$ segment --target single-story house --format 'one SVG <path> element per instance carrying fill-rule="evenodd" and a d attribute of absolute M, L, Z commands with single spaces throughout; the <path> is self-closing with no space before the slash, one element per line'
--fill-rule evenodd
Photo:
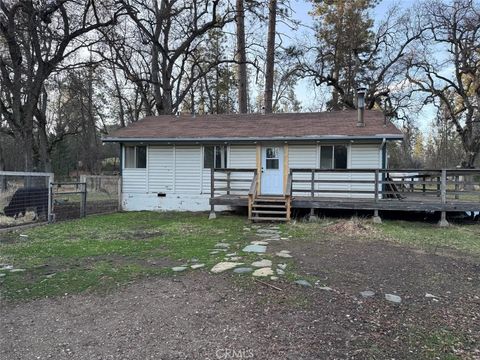
<path fill-rule="evenodd" d="M 372 192 L 372 184 L 353 184 L 352 180 L 366 175 L 340 171 L 346 169 L 386 169 L 387 163 L 386 142 L 403 139 L 402 132 L 378 111 L 351 111 L 307 113 L 192 115 L 178 115 L 150 116 L 119 130 L 104 138 L 103 142 L 118 142 L 121 146 L 122 203 L 124 210 L 177 210 L 202 211 L 210 209 L 212 194 L 211 180 L 215 177 L 214 172 L 218 170 L 231 187 L 221 188 L 215 185 L 214 193 L 247 195 L 255 172 L 256 196 L 282 196 L 288 192 L 289 174 L 295 169 L 320 169 L 324 171 L 312 175 L 317 179 L 329 179 L 329 170 L 338 171 L 330 184 L 326 182 L 314 185 L 333 190 L 335 197 L 372 197 Z M 298 186 L 310 190 L 310 184 L 306 181 Z M 308 170 L 297 179 L 305 178 L 310 179 Z M 229 177 L 236 169 L 239 173 L 236 179 Z M 358 188 L 359 194 L 351 193 Z M 339 177 L 347 181 L 338 182 Z M 344 194 L 342 189 L 349 189 Z"/>

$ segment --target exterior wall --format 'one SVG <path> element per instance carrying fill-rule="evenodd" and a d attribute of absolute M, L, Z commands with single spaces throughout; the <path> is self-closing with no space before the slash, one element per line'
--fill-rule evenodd
<path fill-rule="evenodd" d="M 348 155 L 347 162 L 347 168 L 352 169 L 369 169 L 382 167 L 382 155 L 380 143 L 375 144 L 347 144 Z M 374 185 L 368 184 L 356 184 L 342 183 L 342 180 L 374 180 L 373 175 L 367 174 L 337 173 L 315 173 L 315 179 L 320 180 L 332 180 L 332 183 L 322 183 L 314 185 L 316 190 L 321 190 L 350 191 L 354 190 L 363 191 L 374 191 Z M 320 168 L 320 144 L 301 145 L 293 144 L 289 144 L 289 168 Z M 316 193 L 316 196 L 329 197 L 373 197 L 373 194 L 330 193 Z M 302 180 L 311 180 L 311 174 L 307 173 L 299 173 L 295 175 L 295 179 Z M 308 183 L 297 183 L 294 187 L 297 189 L 311 190 L 311 185 Z M 299 192 L 293 194 L 299 196 L 310 196 L 309 192 Z"/>
<path fill-rule="evenodd" d="M 147 153 L 147 169 L 122 169 L 122 204 L 124 210 L 147 210 L 168 211 L 175 210 L 198 211 L 206 211 L 210 209 L 209 201 L 210 195 L 210 169 L 203 169 L 203 145 L 149 145 Z M 320 149 L 318 144 L 290 144 L 285 149 L 285 171 L 288 172 L 290 168 L 319 168 L 319 157 Z M 382 154 L 380 143 L 375 144 L 348 144 L 348 168 L 382 168 Z M 250 145 L 232 145 L 228 146 L 227 164 L 228 168 L 259 168 L 258 145 Z M 365 179 L 373 179 L 371 174 L 359 174 L 324 173 L 316 175 L 316 179 L 332 180 L 331 183 L 316 184 L 316 189 L 347 190 L 373 190 L 373 185 L 367 184 L 342 184 L 340 180 Z M 236 178 L 246 180 L 233 183 L 244 195 L 250 184 L 252 174 L 248 173 L 243 174 L 237 173 Z M 365 194 L 318 193 L 317 196 L 344 197 L 372 197 L 373 195 Z M 310 180 L 311 174 L 296 174 L 295 179 Z M 296 188 L 310 189 L 310 184 L 296 184 Z M 307 192 L 293 194 L 300 196 L 310 196 Z M 219 172 L 216 177 L 222 177 Z M 232 190 L 232 194 L 238 193 Z"/>

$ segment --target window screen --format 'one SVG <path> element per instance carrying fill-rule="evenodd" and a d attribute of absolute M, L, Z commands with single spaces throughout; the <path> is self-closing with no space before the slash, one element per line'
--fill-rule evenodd
<path fill-rule="evenodd" d="M 215 165 L 215 168 L 227 168 L 227 146 L 204 146 L 204 168 L 211 168 Z"/>
<path fill-rule="evenodd" d="M 347 146 L 343 145 L 336 145 L 334 146 L 321 146 L 320 151 L 320 169 L 347 169 Z"/>
<path fill-rule="evenodd" d="M 133 146 L 127 146 L 129 147 L 125 147 L 125 168 L 135 168 L 135 147 Z"/>
<path fill-rule="evenodd" d="M 323 169 L 331 169 L 333 166 L 333 146 L 321 146 L 320 157 L 320 168 Z"/>
<path fill-rule="evenodd" d="M 215 147 L 213 146 L 205 146 L 204 149 L 204 168 L 212 168 L 214 163 L 214 151 Z"/>
<path fill-rule="evenodd" d="M 147 155 L 146 146 L 137 146 L 136 149 L 136 168 L 146 168 L 146 157 Z"/>
<path fill-rule="evenodd" d="M 334 148 L 334 168 L 337 169 L 346 169 L 347 167 L 347 147 L 343 145 L 336 145 Z"/>

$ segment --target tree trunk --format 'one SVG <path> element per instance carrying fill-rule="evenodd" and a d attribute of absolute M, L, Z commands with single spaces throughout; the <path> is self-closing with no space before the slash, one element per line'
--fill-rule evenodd
<path fill-rule="evenodd" d="M 119 119 L 120 125 L 122 128 L 126 126 L 125 116 L 125 112 L 122 99 L 122 95 L 116 71 L 115 66 L 112 66 L 112 71 L 114 79 L 114 82 L 118 100 L 119 108 Z"/>
<path fill-rule="evenodd" d="M 265 113 L 272 113 L 273 110 L 272 107 L 273 90 L 274 74 L 275 48 L 276 22 L 277 4 L 277 0 L 269 0 L 269 15 L 268 32 L 267 43 L 266 66 L 265 84 L 264 99 Z"/>
<path fill-rule="evenodd" d="M 237 69 L 238 93 L 239 113 L 247 113 L 247 98 L 248 94 L 247 87 L 247 73 L 246 56 L 245 33 L 245 19 L 244 0 L 236 0 L 236 9 L 237 13 L 236 18 L 236 40 L 237 44 L 236 61 L 238 62 Z"/>

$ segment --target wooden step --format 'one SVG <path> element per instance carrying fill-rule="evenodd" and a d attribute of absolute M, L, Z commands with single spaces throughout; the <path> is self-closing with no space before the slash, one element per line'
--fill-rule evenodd
<path fill-rule="evenodd" d="M 285 208 L 285 205 L 283 204 L 258 204 L 254 203 L 253 202 L 252 207 L 257 208 L 273 208 L 271 209 L 280 208 Z"/>
<path fill-rule="evenodd" d="M 253 201 L 258 202 L 273 202 L 280 203 L 284 203 L 287 201 L 283 198 L 275 199 L 267 199 L 261 198 L 257 198 Z"/>
<path fill-rule="evenodd" d="M 287 221 L 287 218 L 285 217 L 252 217 L 252 220 L 255 221 L 283 221 L 283 222 Z"/>
<path fill-rule="evenodd" d="M 286 208 L 284 211 L 280 211 L 264 210 L 252 210 L 252 213 L 259 214 L 273 214 L 271 215 L 280 214 L 286 214 Z"/>

